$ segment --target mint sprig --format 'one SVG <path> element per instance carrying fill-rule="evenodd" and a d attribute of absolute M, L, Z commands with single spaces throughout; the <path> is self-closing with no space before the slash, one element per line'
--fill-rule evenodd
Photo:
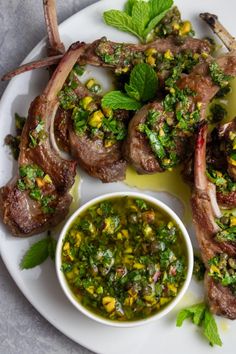
<path fill-rule="evenodd" d="M 130 75 L 130 83 L 125 85 L 125 89 L 129 96 L 135 98 L 136 100 L 145 102 L 151 100 L 156 95 L 158 83 L 157 76 L 153 68 L 147 64 L 143 63 L 142 63 L 135 66 Z"/>
<path fill-rule="evenodd" d="M 102 100 L 102 106 L 106 108 L 110 108 L 115 110 L 118 109 L 133 110 L 137 110 L 142 107 L 141 106 L 140 102 L 139 102 L 133 98 L 130 97 L 124 93 L 120 91 L 111 91 L 104 96 Z"/>
<path fill-rule="evenodd" d="M 45 238 L 33 244 L 28 250 L 23 257 L 20 263 L 20 267 L 22 270 L 25 269 L 29 269 L 33 268 L 42 263 L 49 257 L 54 261 L 55 255 L 56 241 L 57 240 L 53 239 L 50 235 Z"/>
<path fill-rule="evenodd" d="M 124 11 L 116 10 L 111 10 L 104 12 L 103 16 L 105 23 L 122 31 L 129 32 L 133 34 L 139 38 L 143 42 L 145 42 L 149 33 L 151 32 L 162 19 L 173 4 L 173 0 L 151 0 L 147 1 L 139 0 L 128 0 L 125 5 Z"/>
<path fill-rule="evenodd" d="M 215 345 L 222 346 L 222 342 L 219 335 L 217 325 L 213 315 L 212 315 L 205 303 L 200 303 L 195 305 L 194 305 L 184 309 L 180 311 L 177 317 L 176 324 L 177 327 L 181 327 L 184 321 L 188 318 L 190 318 L 194 324 L 200 327 L 202 327 L 203 332 L 202 332 L 209 342 L 211 346 Z"/>
<path fill-rule="evenodd" d="M 158 82 L 156 74 L 152 67 L 145 63 L 141 63 L 136 65 L 132 71 L 130 75 L 130 80 L 129 84 L 125 84 L 125 89 L 126 93 L 119 91 L 112 91 L 103 96 L 102 102 L 102 106 L 113 109 L 137 110 L 141 108 L 142 104 L 139 102 L 145 102 L 150 100 L 154 98 L 157 92 Z"/>

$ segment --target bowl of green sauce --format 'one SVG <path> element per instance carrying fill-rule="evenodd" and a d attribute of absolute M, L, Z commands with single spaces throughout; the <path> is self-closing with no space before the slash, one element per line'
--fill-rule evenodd
<path fill-rule="evenodd" d="M 59 238 L 56 253 L 56 267 L 58 279 L 65 294 L 72 304 L 85 315 L 103 324 L 120 327 L 131 327 L 141 325 L 160 318 L 173 309 L 183 296 L 187 289 L 191 279 L 193 266 L 193 252 L 190 239 L 185 227 L 177 215 L 167 206 L 157 199 L 142 193 L 130 192 L 119 192 L 104 195 L 91 200 L 79 208 L 70 218 L 65 225 Z"/>

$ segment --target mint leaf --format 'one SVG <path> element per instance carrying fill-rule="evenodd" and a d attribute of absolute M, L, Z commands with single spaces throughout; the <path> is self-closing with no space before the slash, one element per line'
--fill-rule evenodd
<path fill-rule="evenodd" d="M 124 10 L 127 14 L 131 16 L 132 14 L 132 10 L 134 3 L 138 0 L 129 0 L 125 3 Z"/>
<path fill-rule="evenodd" d="M 48 248 L 48 253 L 50 258 L 54 261 L 55 259 L 55 255 L 57 242 L 54 238 L 50 237 L 49 239 Z"/>
<path fill-rule="evenodd" d="M 141 40 L 142 40 L 142 36 L 141 38 L 138 32 L 137 34 L 134 24 L 133 26 L 132 18 L 126 13 L 118 10 L 109 10 L 105 12 L 104 11 L 103 18 L 105 22 L 105 23 L 118 29 L 125 32 L 130 32 L 135 35 Z"/>
<path fill-rule="evenodd" d="M 104 12 L 103 16 L 105 23 L 118 29 L 127 32 L 131 33 L 138 37 L 141 41 L 145 42 L 146 37 L 151 31 L 165 15 L 166 13 L 171 7 L 173 3 L 173 0 L 151 0 L 147 1 L 137 0 L 128 0 L 125 5 L 124 11 L 115 10 L 111 10 Z"/>
<path fill-rule="evenodd" d="M 208 309 L 206 309 L 205 314 L 202 325 L 203 327 L 203 333 L 205 336 L 209 341 L 211 346 L 215 345 L 222 346 L 222 342 L 219 335 L 217 325 L 215 320 L 213 316 Z"/>
<path fill-rule="evenodd" d="M 133 87 L 127 84 L 125 84 L 125 89 L 128 95 L 138 101 L 140 101 L 140 95 L 136 88 Z"/>
<path fill-rule="evenodd" d="M 48 238 L 45 238 L 32 245 L 26 253 L 21 261 L 20 266 L 21 269 L 29 269 L 34 267 L 42 263 L 47 259 L 49 254 L 48 249 L 48 245 L 49 243 Z"/>
<path fill-rule="evenodd" d="M 107 108 L 116 109 L 135 110 L 137 110 L 141 108 L 141 104 L 134 99 L 128 96 L 120 91 L 112 91 L 108 93 L 102 98 L 102 106 Z"/>
<path fill-rule="evenodd" d="M 156 74 L 153 68 L 147 64 L 145 63 L 140 63 L 142 64 L 137 64 L 132 71 L 130 77 L 130 83 L 125 85 L 126 92 L 132 97 L 133 97 L 138 100 L 144 101 L 144 102 L 149 100 L 153 98 L 156 94 L 157 90 L 158 82 Z"/>
<path fill-rule="evenodd" d="M 132 11 L 132 18 L 133 28 L 135 28 L 136 33 L 138 33 L 142 38 L 143 36 L 143 32 L 150 19 L 150 16 L 149 3 L 142 1 L 136 1 L 133 6 Z"/>
<path fill-rule="evenodd" d="M 173 0 L 151 0 L 149 1 L 150 9 L 150 16 L 152 19 L 158 15 L 171 8 L 173 4 Z"/>
<path fill-rule="evenodd" d="M 146 38 L 148 35 L 157 25 L 164 17 L 168 11 L 167 9 L 166 11 L 164 11 L 152 19 L 149 23 L 147 27 L 144 31 L 143 33 L 143 37 Z"/>
<path fill-rule="evenodd" d="M 217 325 L 213 315 L 210 312 L 207 307 L 204 303 L 200 303 L 181 310 L 177 316 L 176 322 L 176 326 L 178 327 L 182 326 L 184 320 L 188 318 L 191 318 L 192 322 L 197 326 L 201 326 L 203 331 L 203 335 L 207 338 L 210 343 L 210 345 L 217 345 L 222 346 L 222 342 L 219 335 Z"/>
<path fill-rule="evenodd" d="M 205 313 L 206 307 L 204 303 L 200 303 L 187 308 L 180 311 L 177 317 L 176 324 L 177 327 L 181 327 L 182 325 L 184 320 L 188 318 L 191 318 L 193 323 L 197 325 L 200 325 Z"/>

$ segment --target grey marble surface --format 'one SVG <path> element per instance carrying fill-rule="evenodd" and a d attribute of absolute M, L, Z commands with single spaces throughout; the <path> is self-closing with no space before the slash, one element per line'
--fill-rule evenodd
<path fill-rule="evenodd" d="M 31 305 L 22 294 L 13 281 L 1 259 L 0 260 L 0 354 L 72 354 L 89 354 L 91 352 L 70 340 L 48 323 Z M 45 36 L 45 28 L 43 19 L 42 0 L 0 0 L 0 77 L 6 72 L 16 67 L 39 41 Z M 97 1 L 93 0 L 57 0 L 57 4 L 59 23 L 84 7 Z M 0 96 L 1 96 L 7 84 L 0 83 Z"/>

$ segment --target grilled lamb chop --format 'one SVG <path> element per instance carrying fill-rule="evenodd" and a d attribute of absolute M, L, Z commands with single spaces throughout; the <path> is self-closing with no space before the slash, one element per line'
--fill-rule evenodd
<path fill-rule="evenodd" d="M 194 170 L 194 189 L 191 201 L 192 205 L 193 219 L 196 231 L 197 238 L 201 253 L 206 269 L 205 281 L 206 289 L 206 294 L 210 308 L 213 313 L 227 317 L 231 319 L 236 319 L 236 295 L 230 284 L 227 285 L 221 282 L 220 278 L 218 279 L 215 272 L 221 271 L 222 267 L 217 265 L 216 260 L 224 253 L 226 260 L 230 258 L 230 262 L 236 261 L 236 242 L 228 241 L 221 241 L 217 238 L 221 230 L 215 219 L 222 217 L 216 201 L 215 186 L 206 179 L 206 148 L 207 126 L 205 125 L 200 128 L 198 135 L 196 144 Z M 214 269 L 213 265 L 216 264 Z"/>
<path fill-rule="evenodd" d="M 68 190 L 73 184 L 76 171 L 76 161 L 63 160 L 53 149 L 51 141 L 50 129 L 53 123 L 53 118 L 59 104 L 58 94 L 82 51 L 83 51 L 83 44 L 79 43 L 75 43 L 70 48 L 63 58 L 54 72 L 47 86 L 42 95 L 36 98 L 32 103 L 29 112 L 28 118 L 22 133 L 20 148 L 20 153 L 18 161 L 19 171 L 17 175 L 5 186 L 0 189 L 0 211 L 3 221 L 14 235 L 19 236 L 29 236 L 44 231 L 63 220 L 67 213 L 72 197 L 68 194 Z"/>
<path fill-rule="evenodd" d="M 211 49 L 210 43 L 206 40 L 201 40 L 189 37 L 184 38 L 172 37 L 157 40 L 147 44 L 135 44 L 117 43 L 108 41 L 105 37 L 97 40 L 92 43 L 87 45 L 83 55 L 80 60 L 79 64 L 82 65 L 90 64 L 95 66 L 111 68 L 117 72 L 122 72 L 122 69 L 128 70 L 141 61 L 145 61 L 145 53 L 149 49 L 154 49 L 157 53 L 164 54 L 169 49 L 174 56 L 180 53 L 210 53 Z M 13 77 L 24 72 L 57 64 L 62 56 L 59 55 L 55 55 L 25 64 L 5 74 L 1 80 L 4 81 L 9 80 Z"/>
<path fill-rule="evenodd" d="M 144 107 L 133 118 L 129 127 L 127 140 L 124 149 L 124 155 L 128 162 L 132 164 L 139 173 L 150 173 L 161 172 L 176 165 L 180 162 L 187 159 L 192 150 L 194 134 L 200 121 L 205 119 L 207 105 L 219 90 L 221 85 L 225 85 L 230 76 L 236 76 L 236 50 L 220 57 L 215 62 L 209 55 L 205 62 L 197 64 L 190 74 L 182 76 L 177 82 L 173 92 L 170 91 L 169 95 L 162 101 L 155 102 Z M 187 108 L 183 113 L 183 98 L 181 98 L 184 92 L 191 92 L 187 96 Z M 150 114 L 152 115 L 156 113 L 156 121 L 150 126 L 148 122 Z M 222 82 L 218 82 L 214 70 L 221 75 Z M 177 101 L 175 106 L 168 107 L 169 102 L 175 100 Z M 164 150 L 162 146 L 163 136 L 169 140 L 164 142 Z M 191 129 L 186 128 L 186 123 Z"/>
<path fill-rule="evenodd" d="M 63 129 L 64 146 L 66 143 L 66 139 L 68 136 L 68 149 L 72 157 L 76 159 L 81 167 L 90 175 L 100 179 L 103 182 L 112 182 L 124 179 L 127 165 L 126 161 L 123 158 L 121 152 L 122 139 L 120 140 L 109 139 L 109 132 L 108 135 L 108 139 L 105 138 L 103 132 L 99 130 L 104 119 L 108 121 L 101 109 L 101 97 L 88 90 L 85 86 L 81 84 L 74 73 L 73 81 L 74 85 L 76 82 L 76 87 L 73 91 L 77 102 L 75 106 L 68 110 L 61 110 L 61 114 L 65 122 Z M 93 116 L 94 121 L 91 126 L 98 130 L 94 133 L 89 131 L 90 125 L 89 121 L 91 119 L 87 117 L 87 128 L 83 131 L 77 131 L 76 112 L 81 109 L 91 117 Z M 118 110 L 114 110 L 112 118 L 121 124 L 123 130 L 128 122 L 129 115 L 128 111 Z M 58 133 L 60 129 L 57 124 Z M 60 119 L 58 115 L 57 122 Z M 108 143 L 106 145 L 106 139 Z"/>

